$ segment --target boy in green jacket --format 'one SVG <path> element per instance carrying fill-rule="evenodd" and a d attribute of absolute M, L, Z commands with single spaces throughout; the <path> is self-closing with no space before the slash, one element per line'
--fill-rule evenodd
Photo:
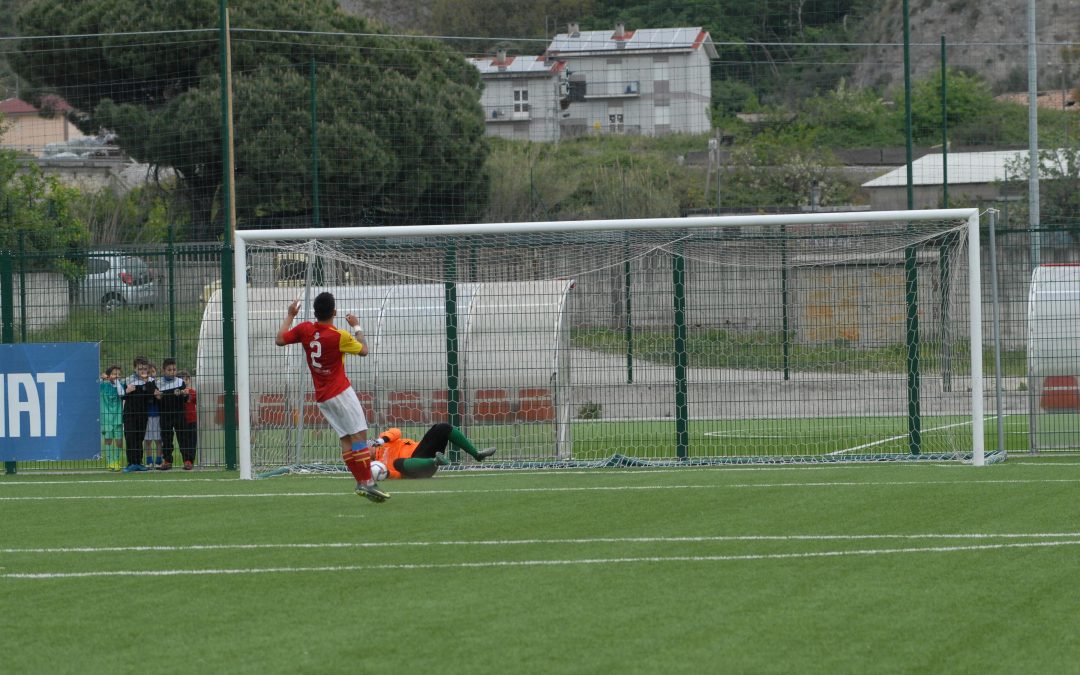
<path fill-rule="evenodd" d="M 122 371 L 118 365 L 112 365 L 104 372 L 105 376 L 99 384 L 100 398 L 100 424 L 105 446 L 106 464 L 109 471 L 121 471 L 123 467 L 122 463 L 124 430 L 122 419 L 122 402 L 121 395 L 123 387 L 120 381 Z"/>

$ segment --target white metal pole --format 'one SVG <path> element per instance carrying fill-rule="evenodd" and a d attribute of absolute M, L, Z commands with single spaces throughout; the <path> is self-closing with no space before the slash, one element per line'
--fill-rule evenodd
<path fill-rule="evenodd" d="M 248 290 L 246 262 L 246 241 L 237 235 L 234 242 L 234 275 L 236 286 L 234 291 L 235 323 L 234 329 L 237 366 L 238 456 L 240 478 L 244 480 L 252 480 L 250 412 L 249 332 L 248 327 Z"/>
<path fill-rule="evenodd" d="M 984 442 L 982 333 L 982 315 L 979 220 L 979 215 L 977 211 L 968 217 L 969 301 L 971 379 L 972 431 L 972 465 L 981 466 L 985 465 Z"/>
<path fill-rule="evenodd" d="M 317 236 L 321 240 L 411 237 L 415 238 L 444 235 L 449 236 L 492 234 L 634 230 L 673 227 L 679 228 L 744 226 L 759 225 L 805 225 L 894 221 L 957 220 L 969 218 L 978 209 L 968 208 L 914 210 L 845 212 L 739 216 L 710 216 L 687 218 L 657 218 L 504 223 L 324 228 L 319 230 Z M 310 239 L 313 235 L 312 229 L 242 230 L 242 235 L 246 241 L 260 241 L 284 239 Z"/>

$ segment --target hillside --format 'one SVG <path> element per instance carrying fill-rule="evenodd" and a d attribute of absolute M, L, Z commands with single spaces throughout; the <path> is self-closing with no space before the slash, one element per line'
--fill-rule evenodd
<path fill-rule="evenodd" d="M 1027 90 L 1027 27 L 1026 4 L 1009 0 L 910 0 L 911 53 L 913 76 L 919 78 L 940 67 L 940 41 L 942 34 L 954 47 L 948 51 L 949 65 L 979 74 L 997 92 Z M 854 64 L 849 73 L 851 82 L 859 87 L 871 86 L 884 90 L 902 84 L 902 0 L 884 0 L 872 8 L 837 17 L 849 33 L 851 42 L 880 44 L 889 46 L 859 49 L 843 61 Z M 1052 44 L 1080 40 L 1080 2 L 1038 2 L 1037 13 L 1038 62 L 1042 88 L 1071 88 L 1080 74 L 1080 67 L 1071 74 L 1060 47 Z M 345 9 L 379 21 L 388 27 L 399 30 L 445 34 L 430 25 L 431 9 L 429 0 L 340 0 Z M 640 15 L 645 10 L 633 8 L 651 6 L 646 0 L 628 3 L 623 13 L 629 16 Z M 691 2 L 686 2 L 687 7 L 677 12 L 685 17 L 692 15 Z M 703 16 L 695 22 L 708 26 L 710 17 Z M 577 19 L 585 26 L 593 17 L 584 16 Z M 748 35 L 743 38 L 752 43 L 761 37 Z M 801 41 L 797 35 L 787 37 L 793 42 Z M 672 3 L 671 7 L 676 8 L 682 3 Z M 785 41 L 781 34 L 775 41 Z"/>
<path fill-rule="evenodd" d="M 1027 89 L 1027 24 L 1026 3 L 1002 0 L 911 0 L 910 5 L 911 56 L 913 76 L 917 78 L 940 67 L 940 41 L 943 34 L 949 44 L 967 43 L 950 49 L 947 54 L 949 65 L 978 73 L 997 91 L 1021 91 Z M 885 87 L 902 84 L 902 0 L 886 0 L 863 21 L 860 42 L 893 43 L 895 47 L 870 50 L 859 58 L 853 81 L 855 85 Z M 1041 88 L 1072 88 L 1080 71 L 1074 67 L 1071 77 L 1060 47 L 1048 43 L 1080 40 L 1080 2 L 1038 2 L 1037 7 L 1037 40 L 1040 45 L 1037 56 Z"/>

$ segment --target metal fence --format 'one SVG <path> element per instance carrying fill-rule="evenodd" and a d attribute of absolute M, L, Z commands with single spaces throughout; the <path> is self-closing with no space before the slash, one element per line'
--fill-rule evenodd
<path fill-rule="evenodd" d="M 220 379 L 231 365 L 219 360 L 211 374 L 196 371 L 196 353 L 205 334 L 206 307 L 219 291 L 223 247 L 217 243 L 185 244 L 152 246 L 113 246 L 103 249 L 36 253 L 14 251 L 0 253 L 0 311 L 3 320 L 1 337 L 5 343 L 92 341 L 100 343 L 100 367 L 119 365 L 125 374 L 132 371 L 134 358 L 142 356 L 159 365 L 165 357 L 176 358 L 180 369 L 189 371 L 197 391 L 202 375 Z M 989 244 L 984 236 L 984 346 L 988 421 L 1000 409 L 1013 420 L 1007 427 L 1004 441 L 1009 451 L 1032 451 L 1033 415 L 1052 415 L 1059 426 L 1074 409 L 1049 404 L 1044 380 L 1029 379 L 1027 362 L 1033 250 L 1039 250 L 1041 264 L 1074 263 L 1080 260 L 1080 246 L 1055 231 L 1003 229 L 995 233 L 996 290 L 991 287 Z M 657 262 L 644 258 L 634 263 L 645 282 L 634 290 L 633 330 L 649 336 L 656 352 L 655 334 L 671 328 L 672 297 L 669 275 L 648 272 Z M 228 468 L 235 464 L 235 451 L 225 438 L 231 423 L 226 417 L 223 395 L 199 400 L 200 428 L 197 465 Z M 578 315 L 575 329 L 619 329 L 627 323 L 621 315 L 623 301 L 614 302 L 622 283 L 621 274 L 600 273 L 588 282 L 591 291 Z M 751 304 L 741 300 L 717 304 L 714 299 L 709 315 L 690 319 L 691 325 L 722 326 L 747 340 L 775 332 L 768 312 L 746 313 Z M 17 470 L 102 468 L 103 461 L 23 463 Z M 1064 443 L 1044 444 L 1039 450 L 1076 448 L 1080 430 L 1066 429 Z M 73 279 L 51 270 L 63 259 L 85 272 Z M 717 284 L 736 289 L 739 281 L 714 276 L 697 278 L 716 292 Z M 297 271 L 283 267 L 269 271 L 279 283 L 288 283 Z M 483 276 L 499 277 L 498 267 L 485 267 Z M 1000 373 L 995 364 L 995 346 L 1000 348 Z M 797 332 L 795 341 L 817 339 Z M 990 436 L 986 447 L 993 450 L 998 442 Z M 95 272 L 103 263 L 112 266 L 106 272 Z M 925 298 L 935 293 L 928 282 Z M 600 409 L 606 401 L 589 400 Z M 223 344 L 210 351 L 224 354 Z M 589 396 L 603 396 L 603 388 Z M 220 327 L 210 332 L 221 337 Z"/>

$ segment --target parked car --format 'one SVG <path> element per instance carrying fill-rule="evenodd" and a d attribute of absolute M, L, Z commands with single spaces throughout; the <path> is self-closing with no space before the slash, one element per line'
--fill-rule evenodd
<path fill-rule="evenodd" d="M 78 304 L 83 305 L 92 305 L 100 307 L 102 311 L 109 312 L 125 307 L 152 307 L 157 301 L 157 287 L 154 281 L 153 271 L 143 259 L 118 252 L 101 251 L 92 253 L 86 260 L 87 274 L 78 281 Z"/>

